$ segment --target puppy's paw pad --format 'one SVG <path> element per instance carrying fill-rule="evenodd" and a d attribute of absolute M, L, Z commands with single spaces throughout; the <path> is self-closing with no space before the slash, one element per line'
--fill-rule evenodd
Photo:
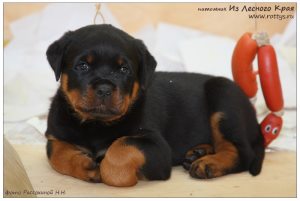
<path fill-rule="evenodd" d="M 206 156 L 206 157 L 199 159 L 193 162 L 192 164 L 189 172 L 192 177 L 202 179 L 208 179 L 218 177 L 224 175 L 224 171 L 219 162 L 212 157 L 210 156 Z"/>
<path fill-rule="evenodd" d="M 93 170 L 87 172 L 88 181 L 92 183 L 99 183 L 101 182 L 100 169 L 97 169 Z"/>
<path fill-rule="evenodd" d="M 213 154 L 214 153 L 213 148 L 211 145 L 205 144 L 201 144 L 203 145 L 199 145 L 193 148 L 186 153 L 185 158 L 182 165 L 184 169 L 189 170 L 190 170 L 191 164 L 196 160 L 209 154 Z"/>

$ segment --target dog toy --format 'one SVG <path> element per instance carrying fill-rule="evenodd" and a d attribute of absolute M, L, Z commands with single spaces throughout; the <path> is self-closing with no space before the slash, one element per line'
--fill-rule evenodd
<path fill-rule="evenodd" d="M 281 130 L 283 121 L 282 120 L 283 110 L 284 104 L 280 80 L 277 63 L 276 54 L 274 48 L 270 44 L 268 35 L 265 33 L 258 33 L 254 34 L 250 33 L 245 33 L 238 41 L 235 47 L 232 58 L 232 73 L 234 81 L 237 83 L 249 98 L 252 104 L 254 105 L 256 100 L 256 95 L 258 88 L 256 79 L 256 75 L 259 75 L 262 90 L 265 101 L 268 108 L 271 112 L 263 120 L 260 125 L 262 134 L 263 134 L 265 142 L 265 147 L 267 147 L 273 140 L 277 138 Z M 258 60 L 258 71 L 254 71 L 252 64 L 256 56 Z"/>

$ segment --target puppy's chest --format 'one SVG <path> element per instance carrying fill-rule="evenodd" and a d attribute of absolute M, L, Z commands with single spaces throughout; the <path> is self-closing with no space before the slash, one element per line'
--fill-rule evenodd
<path fill-rule="evenodd" d="M 124 136 L 130 136 L 137 135 L 138 128 L 134 127 L 112 127 L 91 126 L 87 127 L 83 128 L 85 129 L 80 129 L 79 137 L 76 141 L 78 142 L 77 145 L 86 149 L 85 151 L 87 151 L 95 157 L 100 157 L 100 156 L 105 154 L 106 151 L 113 142 L 117 139 Z"/>
<path fill-rule="evenodd" d="M 86 154 L 92 158 L 96 161 L 100 161 L 103 159 L 106 152 L 109 147 L 113 142 L 115 140 L 118 138 L 116 135 L 112 134 L 111 135 L 102 133 L 87 133 L 86 131 L 85 135 L 80 137 L 75 144 L 82 152 Z"/>

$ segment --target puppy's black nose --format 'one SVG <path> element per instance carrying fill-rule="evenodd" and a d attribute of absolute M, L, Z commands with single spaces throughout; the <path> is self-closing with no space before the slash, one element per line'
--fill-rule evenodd
<path fill-rule="evenodd" d="M 106 97 L 111 96 L 113 90 L 113 86 L 109 84 L 102 84 L 98 86 L 96 90 L 96 94 L 100 97 Z"/>

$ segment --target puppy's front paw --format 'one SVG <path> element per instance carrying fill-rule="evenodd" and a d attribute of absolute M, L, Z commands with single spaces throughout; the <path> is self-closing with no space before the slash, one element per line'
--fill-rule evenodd
<path fill-rule="evenodd" d="M 87 153 L 80 150 L 75 146 L 71 144 L 61 141 L 54 139 L 48 141 L 47 148 L 47 152 L 50 165 L 58 172 L 62 174 L 71 176 L 85 181 L 92 182 L 100 182 L 100 173 L 99 166 L 94 161 Z"/>
<path fill-rule="evenodd" d="M 97 183 L 101 181 L 100 174 L 100 169 L 98 164 L 85 154 L 79 154 L 75 156 L 74 157 L 72 161 L 73 162 L 72 166 L 71 175 L 82 180 L 90 182 L 94 182 Z"/>
<path fill-rule="evenodd" d="M 126 138 L 126 136 L 115 141 L 109 148 L 106 153 L 104 158 L 101 163 L 100 168 L 101 176 L 103 183 L 113 186 L 121 187 L 125 187 L 132 186 L 136 184 L 138 180 L 138 172 L 141 166 L 144 164 L 145 160 L 143 153 L 139 151 L 135 146 L 127 145 L 123 142 Z"/>

